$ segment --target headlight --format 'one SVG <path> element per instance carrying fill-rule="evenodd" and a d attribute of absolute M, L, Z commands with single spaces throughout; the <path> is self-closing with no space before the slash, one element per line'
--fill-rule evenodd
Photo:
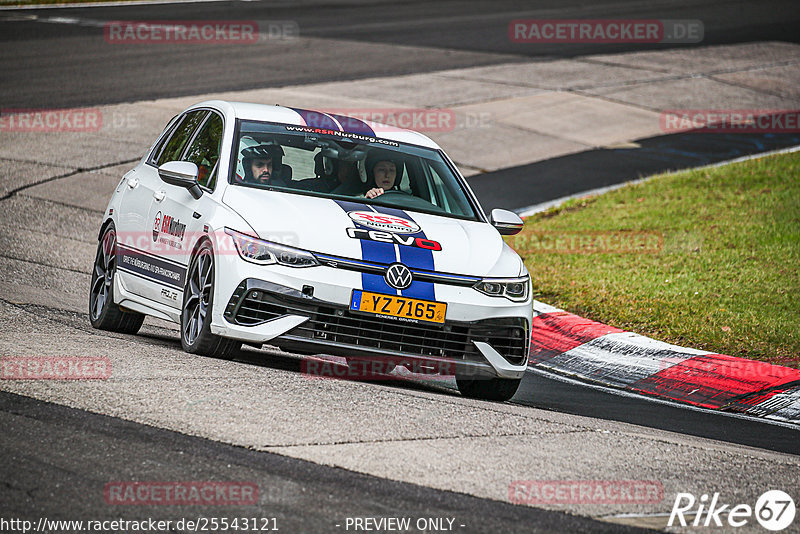
<path fill-rule="evenodd" d="M 473 286 L 476 290 L 487 295 L 495 297 L 504 297 L 516 302 L 521 302 L 526 300 L 528 296 L 530 284 L 530 279 L 528 275 L 523 277 L 510 279 L 484 279 L 480 281 Z"/>
<path fill-rule="evenodd" d="M 265 265 L 278 264 L 291 267 L 307 267 L 319 265 L 318 261 L 310 252 L 258 239 L 227 228 L 224 232 L 232 237 L 240 257 L 249 262 Z"/>

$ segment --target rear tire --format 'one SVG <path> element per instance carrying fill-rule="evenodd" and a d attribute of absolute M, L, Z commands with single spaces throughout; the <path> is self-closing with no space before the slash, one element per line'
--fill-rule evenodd
<path fill-rule="evenodd" d="M 241 348 L 241 342 L 212 334 L 210 330 L 211 314 L 213 308 L 215 271 L 213 249 L 208 241 L 204 241 L 193 256 L 185 285 L 180 324 L 181 342 L 183 349 L 189 353 L 212 356 L 220 358 L 229 359 Z"/>
<path fill-rule="evenodd" d="M 458 388 L 462 395 L 466 397 L 492 401 L 508 401 L 514 396 L 517 391 L 522 379 L 484 378 L 477 378 L 456 376 L 456 380 Z"/>
<path fill-rule="evenodd" d="M 91 325 L 98 329 L 127 334 L 134 334 L 138 332 L 146 316 L 137 312 L 123 311 L 114 301 L 114 280 L 117 265 L 116 234 L 114 224 L 110 223 L 104 232 L 97 249 L 91 281 L 89 296 L 89 316 Z"/>

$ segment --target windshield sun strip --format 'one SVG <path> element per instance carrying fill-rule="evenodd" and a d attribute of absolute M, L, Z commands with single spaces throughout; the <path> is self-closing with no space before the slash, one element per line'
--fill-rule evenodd
<path fill-rule="evenodd" d="M 315 128 L 276 122 L 237 118 L 235 123 L 236 133 L 231 149 L 230 167 L 227 179 L 228 183 L 232 185 L 250 187 L 256 189 L 271 190 L 320 198 L 354 200 L 364 204 L 389 207 L 427 214 L 472 221 L 487 222 L 487 219 L 477 200 L 458 171 L 454 169 L 452 161 L 444 154 L 442 150 L 406 142 L 401 143 L 389 140 L 399 148 L 405 147 L 435 155 L 439 158 L 439 162 L 447 168 L 472 213 L 467 215 L 450 212 L 433 204 L 439 209 L 428 209 L 417 206 L 406 206 L 388 202 L 381 202 L 378 198 L 370 199 L 363 197 L 354 197 L 350 195 L 334 195 L 321 192 L 277 186 L 266 187 L 235 181 L 233 178 L 236 172 L 238 158 L 239 140 L 248 133 L 260 133 L 301 137 L 302 133 L 300 128 Z M 388 148 L 382 141 L 388 141 L 378 137 L 368 138 L 362 134 L 351 134 L 351 132 L 341 132 L 331 131 L 331 135 L 319 133 L 313 134 L 329 138 L 335 141 L 348 141 L 348 137 L 375 139 L 374 146 Z M 243 123 L 248 123 L 268 126 L 272 128 L 263 131 L 243 132 L 242 127 Z M 295 131 L 286 130 L 284 133 L 280 128 L 292 127 Z M 421 158 L 426 156 L 406 153 L 406 155 Z M 368 142 L 363 144 L 373 145 Z"/>

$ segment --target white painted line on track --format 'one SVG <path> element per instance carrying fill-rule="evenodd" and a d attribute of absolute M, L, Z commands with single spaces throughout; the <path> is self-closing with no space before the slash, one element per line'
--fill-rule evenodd
<path fill-rule="evenodd" d="M 100 2 L 64 3 L 41 5 L 22 5 L 0 6 L 0 11 L 29 10 L 53 9 L 76 8 L 107 7 L 132 6 L 146 6 L 151 5 L 174 4 L 208 3 L 213 2 L 222 2 L 226 0 L 132 0 L 130 1 Z M 248 1 L 260 1 L 258 0 L 245 0 Z"/>
<path fill-rule="evenodd" d="M 643 183 L 652 179 L 657 176 L 670 175 L 686 171 L 707 169 L 719 167 L 731 164 L 774 155 L 800 151 L 800 145 L 797 146 L 745 156 L 733 159 L 696 167 L 692 167 L 658 174 L 639 179 L 585 191 L 571 195 L 562 197 L 549 201 L 514 210 L 520 217 L 527 217 L 547 210 L 560 205 L 569 200 L 582 198 L 599 195 L 630 185 L 635 184 Z"/>
<path fill-rule="evenodd" d="M 527 371 L 541 376 L 572 385 L 582 386 L 620 396 L 637 399 L 669 406 L 682 409 L 686 409 L 698 412 L 728 417 L 755 422 L 761 422 L 796 430 L 800 430 L 800 424 L 794 424 L 782 421 L 767 418 L 709 409 L 704 408 L 640 394 L 591 382 L 580 380 L 561 374 L 551 372 L 539 367 L 535 367 L 529 366 Z"/>

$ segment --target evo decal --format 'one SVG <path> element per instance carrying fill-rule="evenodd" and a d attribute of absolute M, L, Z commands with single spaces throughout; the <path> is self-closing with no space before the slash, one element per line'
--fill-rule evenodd
<path fill-rule="evenodd" d="M 370 241 L 374 241 L 415 247 L 435 251 L 443 250 L 441 244 L 436 241 L 423 238 L 396 234 L 388 232 L 348 227 L 346 230 L 347 235 L 351 238 Z"/>

